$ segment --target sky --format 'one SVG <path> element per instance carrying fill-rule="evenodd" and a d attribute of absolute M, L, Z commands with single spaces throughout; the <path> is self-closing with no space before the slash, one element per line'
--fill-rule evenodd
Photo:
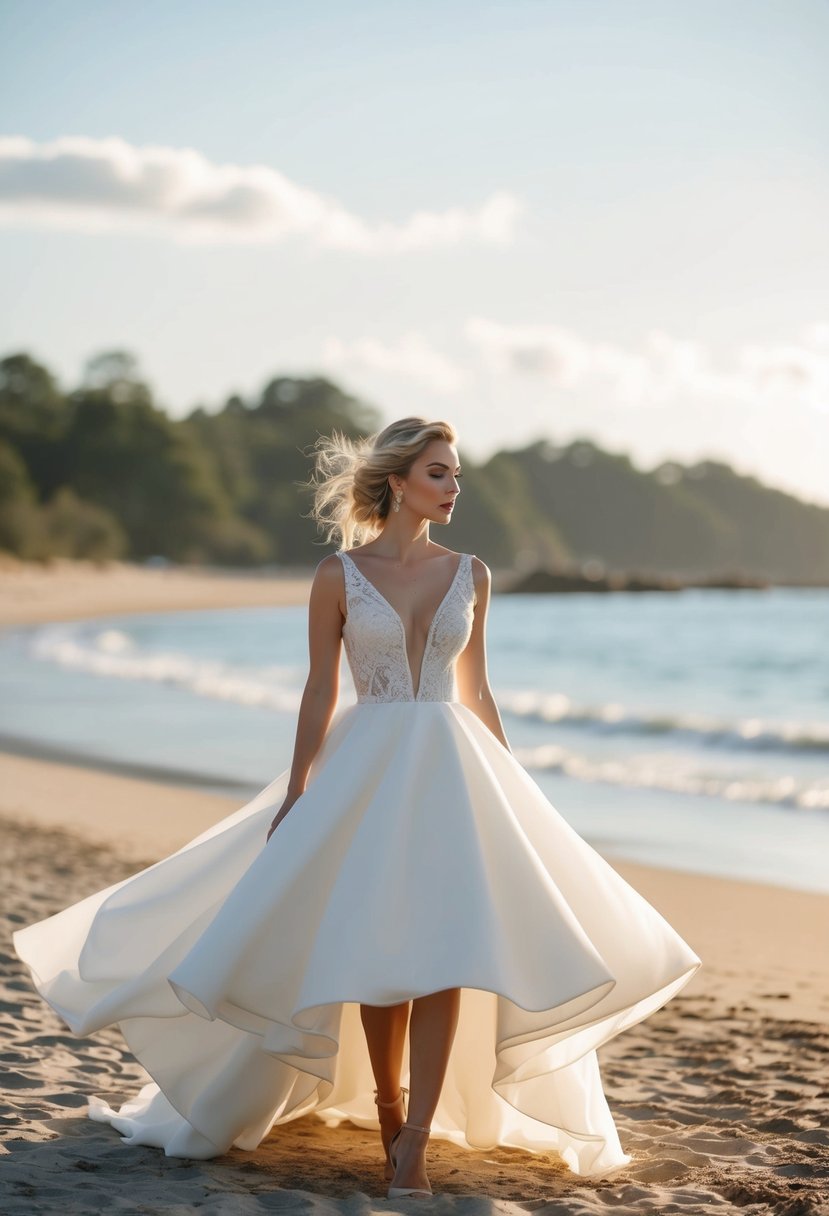
<path fill-rule="evenodd" d="M 48 366 L 67 390 L 80 381 L 86 360 L 107 349 L 131 350 L 164 409 L 180 418 L 196 406 L 217 410 L 233 392 L 252 399 L 273 376 L 323 374 L 377 407 L 384 424 L 410 413 L 455 424 L 461 453 L 478 462 L 499 448 L 588 438 L 648 469 L 664 460 L 720 460 L 809 501 L 829 506 L 829 4 L 822 0 L 600 0 L 284 3 L 279 0 L 0 0 L 0 358 L 24 350 Z"/>

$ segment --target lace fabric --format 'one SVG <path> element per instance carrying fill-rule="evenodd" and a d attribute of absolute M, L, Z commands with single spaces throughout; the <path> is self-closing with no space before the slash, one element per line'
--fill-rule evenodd
<path fill-rule="evenodd" d="M 431 622 L 422 656 L 420 676 L 416 693 L 408 656 L 405 627 L 398 613 L 344 550 L 337 550 L 344 570 L 347 612 L 342 636 L 358 702 L 449 701 L 456 699 L 455 662 L 465 647 L 471 634 L 475 597 L 471 554 L 461 554 L 454 577 Z"/>

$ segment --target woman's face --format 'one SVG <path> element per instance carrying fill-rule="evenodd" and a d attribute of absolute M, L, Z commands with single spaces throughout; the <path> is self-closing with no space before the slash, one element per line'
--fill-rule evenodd
<path fill-rule="evenodd" d="M 445 524 L 450 521 L 455 500 L 460 491 L 459 481 L 460 469 L 456 447 L 444 440 L 432 440 L 413 464 L 407 478 L 391 478 L 393 492 L 401 489 L 403 496 L 400 505 L 401 511 L 407 509 L 432 522 Z"/>

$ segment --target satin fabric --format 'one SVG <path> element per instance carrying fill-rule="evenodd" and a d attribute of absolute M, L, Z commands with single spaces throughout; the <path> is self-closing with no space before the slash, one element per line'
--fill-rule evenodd
<path fill-rule="evenodd" d="M 267 829 L 287 790 L 288 769 L 245 806 L 158 864 L 14 935 L 15 950 L 31 969 L 38 990 L 77 1035 L 87 1035 L 115 1022 L 153 1081 L 117 1111 L 92 1095 L 89 1115 L 112 1122 L 132 1143 L 159 1145 L 169 1156 L 211 1157 L 232 1147 L 254 1148 L 273 1125 L 312 1111 L 376 1128 L 372 1076 L 357 1002 L 386 1005 L 456 985 L 463 989 L 459 1024 L 431 1134 L 473 1147 L 513 1146 L 555 1151 L 579 1174 L 598 1174 L 627 1162 L 603 1093 L 595 1048 L 660 1007 L 688 980 L 700 961 L 662 917 L 568 826 L 522 767 L 465 705 L 453 702 L 352 705 L 337 717 L 318 755 L 306 790 L 265 845 Z"/>

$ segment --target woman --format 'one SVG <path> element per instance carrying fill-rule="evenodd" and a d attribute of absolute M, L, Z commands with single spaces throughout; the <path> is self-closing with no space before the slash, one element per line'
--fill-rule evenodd
<path fill-rule="evenodd" d="M 253 1149 L 274 1125 L 313 1111 L 381 1130 L 390 1197 L 431 1193 L 424 1160 L 430 1134 L 480 1148 L 500 1144 L 557 1151 L 574 1172 L 598 1176 L 627 1163 L 600 1085 L 596 1047 L 666 1003 L 692 976 L 700 960 L 663 919 L 569 828 L 511 753 L 487 679 L 485 629 L 491 578 L 483 561 L 432 542 L 429 524 L 449 523 L 460 486 L 456 434 L 449 424 L 407 417 L 358 445 L 337 436 L 317 442 L 314 517 L 343 546 L 318 564 L 309 600 L 310 669 L 299 714 L 292 765 L 246 806 L 159 863 L 15 935 L 14 942 L 42 995 L 78 1035 L 115 1022 L 153 1080 L 117 1112 L 91 1096 L 90 1117 L 110 1122 L 133 1143 L 157 1144 L 172 1156 L 211 1157 L 235 1146 Z M 358 700 L 335 717 L 342 643 Z"/>

